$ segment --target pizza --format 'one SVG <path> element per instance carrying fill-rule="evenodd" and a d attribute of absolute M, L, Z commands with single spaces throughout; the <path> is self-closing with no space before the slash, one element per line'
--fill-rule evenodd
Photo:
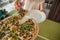
<path fill-rule="evenodd" d="M 32 18 L 27 21 L 24 23 L 20 25 L 19 23 L 22 18 L 23 17 L 19 14 L 18 14 L 14 16 L 11 16 L 5 19 L 0 22 L 0 40 L 33 40 L 33 37 L 34 39 L 37 34 L 38 32 L 38 26 L 34 19 L 32 19 Z"/>

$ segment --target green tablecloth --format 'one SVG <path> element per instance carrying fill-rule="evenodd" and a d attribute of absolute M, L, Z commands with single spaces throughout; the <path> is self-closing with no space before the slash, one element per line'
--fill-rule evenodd
<path fill-rule="evenodd" d="M 39 32 L 39 35 L 41 35 L 51 40 L 60 40 L 60 23 L 57 23 L 53 21 L 46 19 L 48 20 L 44 20 L 46 21 L 39 24 L 39 30 L 40 28 Z M 37 40 L 37 39 L 36 38 L 36 40 Z M 39 40 L 39 39 L 38 38 L 38 40 Z"/>
<path fill-rule="evenodd" d="M 45 21 L 39 24 L 39 35 L 40 35 L 47 38 L 51 40 L 60 40 L 60 23 L 59 23 L 46 19 Z M 38 37 L 34 40 L 43 40 L 45 39 L 41 38 Z M 9 13 L 11 15 L 17 11 L 15 11 L 14 10 Z"/>

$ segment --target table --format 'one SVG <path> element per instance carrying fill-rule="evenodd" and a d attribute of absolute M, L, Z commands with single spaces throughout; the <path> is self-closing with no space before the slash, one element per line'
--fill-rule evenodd
<path fill-rule="evenodd" d="M 60 23 L 59 23 L 46 19 L 44 22 L 40 23 L 39 24 L 39 35 L 43 37 L 48 38 L 50 40 L 60 40 Z M 17 11 L 13 10 L 10 12 L 9 11 L 9 15 L 11 15 Z M 38 37 L 34 40 L 45 40 L 42 38 Z"/>

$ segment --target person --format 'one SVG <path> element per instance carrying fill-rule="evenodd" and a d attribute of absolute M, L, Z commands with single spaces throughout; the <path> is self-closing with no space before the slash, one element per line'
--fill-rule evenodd
<path fill-rule="evenodd" d="M 20 3 L 21 0 L 15 0 L 14 5 L 15 9 L 18 10 L 23 6 L 25 6 L 26 9 L 31 9 L 29 10 L 33 9 L 36 9 L 42 11 L 44 11 L 44 4 L 45 0 L 24 0 L 21 2 Z"/>

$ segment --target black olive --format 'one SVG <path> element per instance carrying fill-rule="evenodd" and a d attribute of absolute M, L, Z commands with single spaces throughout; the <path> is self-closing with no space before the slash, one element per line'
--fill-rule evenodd
<path fill-rule="evenodd" d="M 31 38 L 27 39 L 30 40 L 31 40 Z"/>
<path fill-rule="evenodd" d="M 23 38 L 26 38 L 26 36 L 23 36 Z"/>
<path fill-rule="evenodd" d="M 5 34 L 6 33 L 2 32 L 1 35 L 4 36 Z"/>
<path fill-rule="evenodd" d="M 5 34 L 4 32 L 0 32 L 0 38 L 1 38 L 6 35 Z"/>
<path fill-rule="evenodd" d="M 33 35 L 29 34 L 28 37 L 33 37 Z"/>
<path fill-rule="evenodd" d="M 20 31 L 20 36 L 23 36 L 25 34 L 24 31 Z"/>
<path fill-rule="evenodd" d="M 23 17 L 24 15 L 24 13 L 19 14 Z"/>

